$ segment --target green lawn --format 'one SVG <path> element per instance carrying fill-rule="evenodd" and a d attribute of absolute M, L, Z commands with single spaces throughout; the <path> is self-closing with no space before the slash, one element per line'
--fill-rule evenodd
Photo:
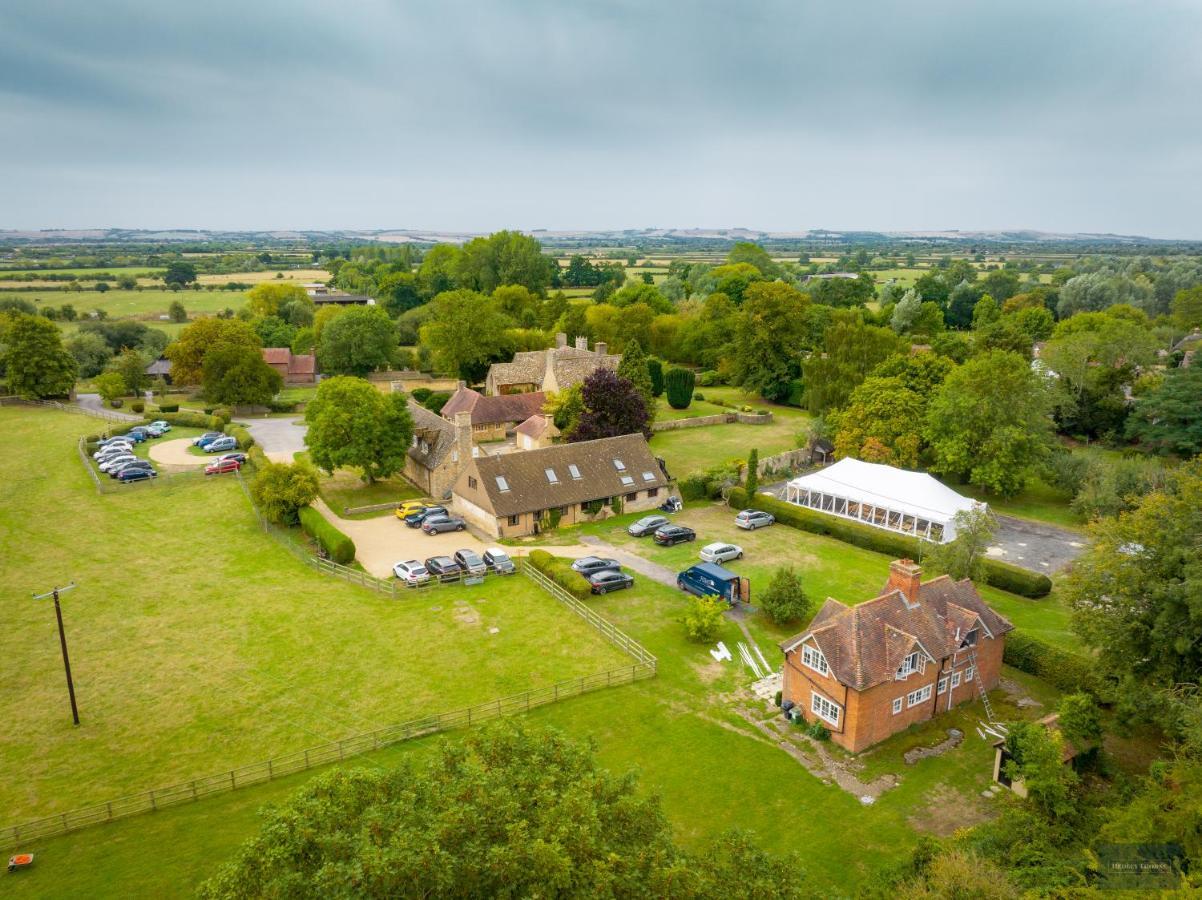
<path fill-rule="evenodd" d="M 98 309 L 105 311 L 109 318 L 127 318 L 131 317 L 147 319 L 166 314 L 172 302 L 179 300 L 189 313 L 215 313 L 229 307 L 237 310 L 246 300 L 246 292 L 230 291 L 189 290 L 173 291 L 161 289 L 123 290 L 113 289 L 106 292 L 88 291 L 6 291 L 2 289 L 4 283 L 0 281 L 0 299 L 19 298 L 28 300 L 40 308 L 44 306 L 60 307 L 64 304 L 71 304 L 81 316 Z M 155 327 L 172 323 L 155 321 Z"/>
<path fill-rule="evenodd" d="M 362 480 L 359 470 L 339 469 L 332 476 L 319 471 L 320 495 L 329 507 L 341 516 L 344 509 L 420 498 L 424 495 L 411 483 L 400 474 L 368 484 Z M 352 518 L 368 518 L 379 515 L 392 515 L 391 511 L 358 514 Z M 309 456 L 307 450 L 296 454 L 296 459 L 308 462 Z"/>
<path fill-rule="evenodd" d="M 1024 490 L 1014 497 L 1006 498 L 999 497 L 973 485 L 961 484 L 951 480 L 942 479 L 951 487 L 959 493 L 984 501 L 997 513 L 1042 522 L 1064 528 L 1082 530 L 1085 525 L 1084 519 L 1069 507 L 1071 496 L 1045 483 L 1037 477 L 1032 477 Z"/>
<path fill-rule="evenodd" d="M 733 411 L 727 408 L 708 401 L 694 399 L 690 406 L 685 409 L 680 410 L 672 408 L 668 403 L 665 397 L 659 397 L 656 402 L 656 421 L 664 421 L 722 414 Z"/>
<path fill-rule="evenodd" d="M 234 767 L 431 712 L 441 711 L 624 664 L 626 658 L 524 578 L 472 588 L 454 587 L 393 601 L 310 570 L 262 533 L 241 489 L 232 479 L 183 480 L 125 494 L 97 496 L 76 454 L 75 438 L 95 425 L 87 418 L 21 408 L 0 408 L 0 434 L 7 451 L 0 461 L 0 531 L 6 551 L 0 586 L 11 607 L 0 635 L 6 725 L 0 743 L 0 807 L 7 822 L 23 820 Z M 75 730 L 70 723 L 51 606 L 29 600 L 31 594 L 74 579 L 80 586 L 63 600 L 83 726 Z M 40 461 L 35 469 L 23 462 L 32 451 Z"/>

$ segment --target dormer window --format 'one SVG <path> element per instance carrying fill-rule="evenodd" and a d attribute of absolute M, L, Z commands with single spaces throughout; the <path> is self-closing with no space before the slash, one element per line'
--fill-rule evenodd
<path fill-rule="evenodd" d="M 499 475 L 495 477 L 495 481 L 500 492 L 509 492 L 510 487 L 505 477 Z"/>
<path fill-rule="evenodd" d="M 978 629 L 974 628 L 965 634 L 961 646 L 964 647 L 975 647 L 978 639 Z"/>
<path fill-rule="evenodd" d="M 906 656 L 897 670 L 896 675 L 896 679 L 904 679 L 912 673 L 922 671 L 925 667 L 925 662 L 922 658 L 920 653 L 916 651 Z"/>
<path fill-rule="evenodd" d="M 803 645 L 802 652 L 802 663 L 823 675 L 829 674 L 829 667 L 824 655 L 819 649 L 807 645 Z"/>

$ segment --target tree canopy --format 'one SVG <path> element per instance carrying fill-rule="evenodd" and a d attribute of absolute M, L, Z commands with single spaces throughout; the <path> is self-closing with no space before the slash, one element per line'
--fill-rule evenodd
<path fill-rule="evenodd" d="M 172 362 L 172 376 L 174 383 L 181 385 L 195 385 L 202 383 L 204 358 L 206 354 L 215 350 L 232 347 L 261 348 L 261 340 L 250 323 L 237 319 L 221 319 L 213 317 L 204 317 L 196 320 L 180 331 L 178 338 L 166 347 L 165 354 Z"/>
<path fill-rule="evenodd" d="M 732 349 L 733 376 L 737 383 L 771 401 L 783 401 L 789 394 L 791 381 L 801 373 L 799 349 L 803 339 L 804 311 L 809 302 L 808 298 L 792 286 L 781 282 L 759 282 L 748 287 L 742 304 L 734 318 Z"/>
<path fill-rule="evenodd" d="M 20 396 L 33 399 L 65 396 L 71 392 L 75 382 L 77 370 L 76 358 L 63 346 L 60 329 L 47 318 L 19 313 L 0 314 L 0 360 L 7 375 L 9 390 Z"/>
<path fill-rule="evenodd" d="M 397 345 L 394 323 L 385 311 L 376 306 L 354 306 L 332 320 L 322 331 L 317 347 L 318 361 L 323 371 L 331 374 L 364 376 L 390 363 Z"/>
<path fill-rule="evenodd" d="M 440 369 L 454 373 L 471 383 L 479 382 L 486 374 L 489 365 L 506 357 L 512 345 L 505 331 L 514 324 L 497 306 L 491 298 L 472 290 L 455 290 L 440 294 L 429 304 L 430 318 L 420 329 L 422 343 L 430 348 Z"/>
<path fill-rule="evenodd" d="M 645 402 L 635 386 L 629 381 L 608 368 L 599 368 L 585 378 L 582 387 L 582 399 L 584 408 L 575 427 L 568 436 L 568 440 L 574 442 L 598 439 L 639 432 L 650 438 L 649 417 Z"/>
<path fill-rule="evenodd" d="M 368 382 L 351 376 L 336 376 L 322 380 L 314 397 L 305 407 L 305 422 L 309 426 L 305 438 L 313 463 L 330 474 L 341 466 L 361 469 L 365 481 L 369 482 L 388 477 L 402 470 L 412 437 L 413 422 L 403 393 L 383 394 Z"/>
<path fill-rule="evenodd" d="M 204 358 L 202 383 L 205 396 L 210 402 L 227 405 L 265 405 L 283 388 L 283 376 L 264 360 L 260 350 L 244 346 L 226 346 L 209 352 Z"/>

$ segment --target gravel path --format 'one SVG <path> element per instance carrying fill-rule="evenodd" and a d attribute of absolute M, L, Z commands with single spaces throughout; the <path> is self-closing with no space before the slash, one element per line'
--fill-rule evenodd
<path fill-rule="evenodd" d="M 97 393 L 80 393 L 76 398 L 79 407 L 103 413 L 108 416 L 126 421 L 142 421 L 142 416 L 128 413 L 109 407 Z"/>
<path fill-rule="evenodd" d="M 214 460 L 217 456 L 207 457 L 198 456 L 188 453 L 192 445 L 191 439 L 184 438 L 161 442 L 155 442 L 149 447 L 148 454 L 153 461 L 164 465 L 182 468 L 193 468 L 206 465 Z"/>

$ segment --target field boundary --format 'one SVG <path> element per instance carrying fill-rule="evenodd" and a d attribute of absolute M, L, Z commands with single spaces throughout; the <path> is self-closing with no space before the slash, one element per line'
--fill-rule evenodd
<path fill-rule="evenodd" d="M 50 408 L 69 413 L 97 418 L 107 421 L 125 423 L 139 420 L 137 416 L 130 417 L 126 415 L 99 410 L 95 410 L 70 404 L 65 404 L 58 401 L 22 398 L 18 397 L 0 397 L 0 405 L 23 405 Z"/>
<path fill-rule="evenodd" d="M 100 474 L 89 457 L 86 448 L 86 438 L 82 435 L 77 442 L 77 450 L 82 464 L 92 480 L 98 492 L 103 495 L 129 491 L 145 485 L 166 484 L 177 480 L 200 481 L 207 478 L 201 470 L 175 471 L 162 470 L 154 477 L 132 482 L 122 482 L 111 479 L 107 481 L 100 478 Z"/>

